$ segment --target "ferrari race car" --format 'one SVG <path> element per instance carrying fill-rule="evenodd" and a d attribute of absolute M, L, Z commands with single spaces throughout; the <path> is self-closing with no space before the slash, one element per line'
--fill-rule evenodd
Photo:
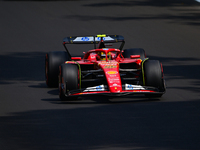
<path fill-rule="evenodd" d="M 119 35 L 103 35 L 105 34 L 93 36 L 67 37 L 63 39 L 63 44 L 66 51 L 53 51 L 46 54 L 45 61 L 45 69 L 46 83 L 48 87 L 59 87 L 59 96 L 61 100 L 68 100 L 73 99 L 79 96 L 87 95 L 92 94 L 98 94 L 112 96 L 120 96 L 132 94 L 143 94 L 147 97 L 160 97 L 166 92 L 165 84 L 163 76 L 163 71 L 162 64 L 157 60 L 151 60 L 146 57 L 144 49 L 139 48 L 123 49 L 124 43 L 125 45 L 124 37 Z M 68 44 L 94 44 L 94 49 L 90 50 L 84 54 L 83 58 L 79 57 L 72 57 L 69 52 L 66 46 Z M 107 48 L 107 44 L 108 45 L 114 43 L 120 43 L 119 49 L 115 48 Z"/>

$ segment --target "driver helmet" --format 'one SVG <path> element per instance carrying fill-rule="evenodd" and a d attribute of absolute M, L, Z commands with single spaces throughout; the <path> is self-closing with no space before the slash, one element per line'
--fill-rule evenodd
<path fill-rule="evenodd" d="M 104 60 L 105 61 L 106 60 L 106 56 L 105 52 L 99 52 L 98 55 L 100 56 L 100 60 Z M 107 59 L 110 60 L 111 60 L 111 52 L 108 52 L 107 55 Z"/>

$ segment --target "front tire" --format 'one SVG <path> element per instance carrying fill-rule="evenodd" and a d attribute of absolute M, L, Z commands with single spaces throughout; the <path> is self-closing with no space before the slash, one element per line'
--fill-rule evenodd
<path fill-rule="evenodd" d="M 148 60 L 144 62 L 144 82 L 146 83 L 142 83 L 146 86 L 149 86 L 154 87 L 158 89 L 158 92 L 164 92 L 165 90 L 165 86 L 164 82 L 163 75 L 162 67 L 159 61 L 157 60 Z M 149 97 L 160 97 L 164 94 L 147 94 L 144 96 Z"/>
<path fill-rule="evenodd" d="M 73 90 L 77 90 L 78 88 L 78 68 L 76 64 L 63 64 L 60 66 L 59 81 L 60 79 L 59 84 L 59 96 L 61 100 L 69 100 L 68 94 L 67 96 L 68 91 Z M 71 99 L 75 99 L 78 97 L 74 97 Z"/>

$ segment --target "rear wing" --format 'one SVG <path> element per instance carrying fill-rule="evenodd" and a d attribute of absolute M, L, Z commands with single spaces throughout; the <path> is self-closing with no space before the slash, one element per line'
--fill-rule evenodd
<path fill-rule="evenodd" d="M 101 34 L 103 35 L 89 36 L 85 36 L 77 37 L 79 36 L 69 37 L 65 37 L 63 40 L 63 44 L 94 44 L 94 43 L 98 44 L 101 40 L 102 38 L 105 44 L 106 43 L 113 43 L 122 42 L 124 41 L 124 37 L 120 35 L 109 35 Z"/>
<path fill-rule="evenodd" d="M 94 48 L 96 49 L 96 44 L 100 43 L 98 42 L 109 43 L 116 43 L 120 42 L 122 43 L 119 49 L 122 50 L 123 47 L 125 43 L 124 38 L 123 36 L 119 35 L 113 35 L 99 34 L 101 35 L 89 36 L 81 36 L 65 37 L 63 40 L 63 44 L 66 49 L 66 44 L 94 44 Z"/>
<path fill-rule="evenodd" d="M 71 56 L 66 46 L 66 44 L 94 44 L 94 49 L 96 49 L 96 44 L 109 43 L 116 43 L 121 42 L 121 44 L 119 48 L 121 50 L 122 50 L 125 43 L 124 38 L 123 36 L 119 35 L 114 35 L 98 34 L 100 35 L 90 36 L 81 36 L 65 37 L 63 40 L 63 44 L 65 48 L 69 55 L 70 56 Z"/>

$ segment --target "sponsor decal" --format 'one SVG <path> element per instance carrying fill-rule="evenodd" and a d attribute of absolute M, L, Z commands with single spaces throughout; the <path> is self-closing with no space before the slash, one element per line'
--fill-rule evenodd
<path fill-rule="evenodd" d="M 101 37 L 97 37 L 96 41 L 100 41 L 101 39 Z M 105 41 L 106 37 L 103 37 L 103 41 Z"/>
<path fill-rule="evenodd" d="M 96 89 L 98 91 L 102 91 L 102 86 L 97 86 Z"/>
<path fill-rule="evenodd" d="M 108 82 L 112 84 L 113 83 L 115 83 L 120 84 L 120 80 L 121 79 L 117 78 L 111 77 L 113 78 L 108 78 Z"/>
<path fill-rule="evenodd" d="M 109 77 L 113 78 L 118 76 L 116 74 L 112 74 L 111 76 L 111 74 L 110 73 Z"/>
<path fill-rule="evenodd" d="M 117 66 L 109 65 L 105 65 L 104 68 L 117 68 Z"/>
<path fill-rule="evenodd" d="M 105 37 L 103 37 L 103 41 L 107 41 L 112 40 L 110 41 L 115 40 L 109 36 Z M 100 41 L 101 39 L 101 37 L 97 37 L 96 36 L 95 41 Z"/>
<path fill-rule="evenodd" d="M 109 86 L 111 87 L 121 87 L 121 85 L 115 83 L 111 85 Z"/>
<path fill-rule="evenodd" d="M 99 61 L 99 66 L 100 64 L 107 65 L 113 65 L 114 66 L 119 64 L 117 62 L 107 61 L 101 61 L 100 63 Z"/>
<path fill-rule="evenodd" d="M 93 41 L 93 37 L 78 37 L 74 39 L 73 42 L 77 42 L 88 41 Z"/>
<path fill-rule="evenodd" d="M 114 81 L 118 81 L 120 79 L 118 78 L 107 78 L 110 80 Z"/>
<path fill-rule="evenodd" d="M 101 48 L 104 50 L 108 50 L 108 48 Z"/>
<path fill-rule="evenodd" d="M 87 41 L 94 42 L 94 37 L 90 36 L 88 37 L 77 37 L 72 41 L 74 42 Z M 113 41 L 114 39 L 109 36 L 107 37 L 103 37 L 103 40 L 106 41 Z M 100 41 L 101 39 L 101 37 L 95 37 L 95 41 Z"/>
<path fill-rule="evenodd" d="M 81 40 L 84 41 L 89 41 L 89 38 L 87 37 L 82 37 Z"/>
<path fill-rule="evenodd" d="M 105 90 L 104 85 L 100 85 L 98 86 L 90 87 L 86 88 L 83 92 L 96 91 L 104 91 Z"/>
<path fill-rule="evenodd" d="M 105 64 L 109 62 L 103 61 L 101 61 L 98 65 Z"/>
<path fill-rule="evenodd" d="M 109 71 L 105 73 L 112 75 L 115 74 L 117 74 L 117 71 Z"/>
<path fill-rule="evenodd" d="M 125 90 L 145 90 L 145 88 L 139 85 L 137 85 L 125 84 Z"/>

